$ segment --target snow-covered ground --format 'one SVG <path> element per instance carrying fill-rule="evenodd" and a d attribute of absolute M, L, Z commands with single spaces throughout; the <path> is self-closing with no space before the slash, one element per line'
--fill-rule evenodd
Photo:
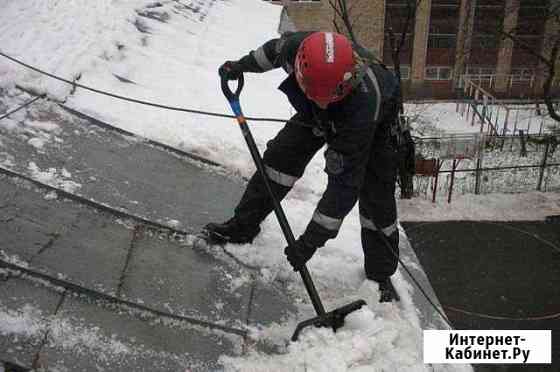
<path fill-rule="evenodd" d="M 482 220 L 493 221 L 535 221 L 544 220 L 547 216 L 560 214 L 560 193 L 527 192 L 522 194 L 516 194 L 462 195 L 453 197 L 452 203 L 448 204 L 446 200 L 440 200 L 436 203 L 432 203 L 431 200 L 420 198 L 405 200 L 399 200 L 398 206 L 399 210 L 399 217 L 401 221 L 440 221 L 469 220 L 478 221 Z"/>
<path fill-rule="evenodd" d="M 476 125 L 474 126 L 459 113 L 457 111 L 457 105 L 453 103 L 411 103 L 405 105 L 405 111 L 410 120 L 416 136 L 423 137 L 438 137 L 443 135 L 447 135 L 471 133 L 479 133 L 480 127 Z"/>
<path fill-rule="evenodd" d="M 275 36 L 281 8 L 259 0 L 167 0 L 156 3 L 145 0 L 114 1 L 110 0 L 95 1 L 77 0 L 69 2 L 34 0 L 6 0 L 0 15 L 0 51 L 60 76 L 113 93 L 173 106 L 227 113 L 230 109 L 219 88 L 217 68 L 225 60 L 238 58 Z M 360 228 L 358 215 L 355 209 L 346 219 L 338 238 L 320 250 L 309 264 L 322 291 L 326 291 L 326 301 L 343 303 L 356 296 L 364 297 L 371 306 L 351 315 L 347 325 L 336 335 L 323 330 L 315 330 L 306 334 L 302 341 L 291 345 L 286 354 L 272 356 L 255 353 L 238 357 L 224 356 L 222 362 L 229 370 L 291 370 L 368 371 L 372 370 L 421 371 L 429 368 L 422 363 L 422 331 L 410 295 L 411 289 L 399 271 L 395 276 L 395 284 L 403 299 L 399 305 L 377 303 L 377 287 L 364 279 L 359 234 Z M 132 132 L 211 159 L 244 176 L 250 176 L 255 170 L 243 139 L 234 120 L 163 110 L 120 101 L 61 83 L 0 58 L 0 87 L 9 94 L 15 91 L 15 84 L 49 94 L 50 98 L 63 101 L 71 107 Z M 519 205 L 519 197 L 503 197 L 492 209 L 485 198 L 473 197 L 450 205 L 434 205 L 415 200 L 399 203 L 401 219 L 418 220 L 480 218 L 508 218 L 512 205 Z M 302 290 L 298 276 L 287 268 L 282 252 L 275 245 L 283 236 L 272 216 L 264 222 L 263 232 L 253 245 L 226 248 L 247 263 L 260 266 L 272 277 L 280 276 Z M 292 116 L 288 102 L 276 88 L 285 76 L 279 69 L 263 76 L 248 74 L 241 100 L 246 115 L 286 118 Z M 326 183 L 321 151 L 311 162 L 304 176 L 283 203 L 296 236 L 301 233 L 309 221 Z M 407 108 L 447 132 L 473 131 L 472 127 L 456 114 L 454 105 L 416 106 Z M 20 122 L 23 112 L 0 121 L 0 130 L 16 130 L 24 125 L 37 133 L 32 145 L 39 149 L 47 141 L 56 141 L 56 123 L 48 126 Z M 266 143 L 282 126 L 278 124 L 258 122 L 251 127 L 260 151 L 264 150 Z M 534 218 L 541 218 L 543 211 L 537 207 L 549 202 L 558 206 L 558 198 L 530 194 L 525 205 L 531 205 Z M 39 177 L 61 179 L 72 187 L 70 174 L 63 169 L 39 170 L 30 165 Z M 259 331 L 282 340 L 289 336 L 284 332 L 293 326 Z M 0 151 L 0 163 L 9 167 L 11 159 Z M 469 366 L 444 367 L 453 370 L 470 370 Z M 512 214 L 512 220 L 528 210 L 521 209 Z M 13 319 L 14 314 L 4 313 L 2 319 Z M 22 102 L 14 98 L 8 105 Z"/>

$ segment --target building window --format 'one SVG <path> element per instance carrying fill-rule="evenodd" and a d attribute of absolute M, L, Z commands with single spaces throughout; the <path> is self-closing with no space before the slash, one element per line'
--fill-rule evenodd
<path fill-rule="evenodd" d="M 438 68 L 436 67 L 429 67 L 427 68 L 426 69 L 426 79 L 429 80 L 438 80 Z"/>
<path fill-rule="evenodd" d="M 480 34 L 478 35 L 474 35 L 472 41 L 472 48 L 479 49 L 495 49 L 499 47 L 500 39 L 494 35 L 484 35 Z"/>
<path fill-rule="evenodd" d="M 529 81 L 533 78 L 534 74 L 534 70 L 529 68 L 513 68 L 511 71 L 512 78 L 513 80 L 522 81 Z"/>
<path fill-rule="evenodd" d="M 452 68 L 448 66 L 431 66 L 426 68 L 425 73 L 425 79 L 428 80 L 451 80 L 452 72 Z"/>
<path fill-rule="evenodd" d="M 480 76 L 485 76 L 494 75 L 495 73 L 495 69 L 491 67 L 472 66 L 468 66 L 466 71 L 467 75 Z"/>
<path fill-rule="evenodd" d="M 451 73 L 452 69 L 449 67 L 440 67 L 439 70 L 439 80 L 451 80 Z"/>
<path fill-rule="evenodd" d="M 433 49 L 431 48 L 450 49 L 455 48 L 456 44 L 456 35 L 452 34 L 438 34 L 430 33 L 428 40 L 428 48 Z"/>

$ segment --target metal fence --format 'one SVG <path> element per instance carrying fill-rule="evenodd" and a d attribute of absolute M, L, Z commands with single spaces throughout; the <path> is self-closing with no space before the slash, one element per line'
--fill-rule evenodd
<path fill-rule="evenodd" d="M 468 122 L 473 126 L 480 127 L 481 133 L 485 133 L 497 135 L 510 135 L 525 134 L 529 133 L 541 135 L 551 131 L 550 128 L 555 126 L 555 121 L 551 119 L 547 109 L 542 101 L 535 100 L 531 101 L 527 100 L 523 101 L 518 100 L 517 102 L 498 99 L 486 90 L 477 84 L 477 81 L 470 79 L 465 75 L 462 80 L 464 87 L 463 91 L 468 100 L 457 102 L 456 111 Z M 560 102 L 556 101 L 552 104 L 557 107 L 560 107 Z"/>
<path fill-rule="evenodd" d="M 423 196 L 434 201 L 439 198 L 446 198 L 450 203 L 454 194 L 515 193 L 533 191 L 560 191 L 560 136 L 495 136 L 473 135 L 470 147 L 465 145 L 468 141 L 467 137 L 416 138 L 417 165 L 417 173 L 414 178 L 414 192 L 416 196 Z"/>

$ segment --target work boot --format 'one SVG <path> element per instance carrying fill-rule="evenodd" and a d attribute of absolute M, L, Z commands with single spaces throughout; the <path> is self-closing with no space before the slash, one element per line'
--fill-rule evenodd
<path fill-rule="evenodd" d="M 389 302 L 396 301 L 394 302 L 400 301 L 400 298 L 397 293 L 390 279 L 391 278 L 388 278 L 378 282 L 379 286 L 380 296 L 379 301 L 380 303 Z"/>
<path fill-rule="evenodd" d="M 252 226 L 240 224 L 234 217 L 223 223 L 209 223 L 204 227 L 203 231 L 208 237 L 211 243 L 216 244 L 222 244 L 231 243 L 240 244 L 251 243 L 261 230 L 259 226 Z"/>

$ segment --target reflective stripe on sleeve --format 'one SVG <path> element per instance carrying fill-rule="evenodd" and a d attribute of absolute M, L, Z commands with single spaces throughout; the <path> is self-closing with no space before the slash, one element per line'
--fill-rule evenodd
<path fill-rule="evenodd" d="M 381 91 L 379 85 L 379 84 L 375 75 L 371 68 L 367 68 L 367 74 L 371 81 L 375 89 L 377 96 L 374 121 L 379 119 L 379 118 L 381 103 L 382 98 Z"/>
<path fill-rule="evenodd" d="M 339 219 L 327 216 L 321 213 L 317 210 L 316 209 L 311 220 L 329 230 L 338 231 L 343 221 L 342 219 Z"/>
<path fill-rule="evenodd" d="M 386 227 L 379 229 L 377 227 L 373 222 L 362 215 L 360 213 L 360 222 L 362 227 L 370 230 L 375 231 L 381 230 L 386 236 L 390 236 L 391 235 L 396 231 L 397 231 L 397 223 L 396 221 L 392 224 Z"/>
<path fill-rule="evenodd" d="M 291 187 L 295 184 L 298 179 L 298 177 L 292 176 L 278 171 L 267 165 L 265 165 L 265 170 L 269 178 L 269 179 L 278 184 L 283 185 L 281 186 Z"/>
<path fill-rule="evenodd" d="M 254 53 L 254 57 L 256 61 L 263 71 L 268 71 L 273 69 L 274 67 L 266 55 L 263 47 L 259 47 Z"/>

